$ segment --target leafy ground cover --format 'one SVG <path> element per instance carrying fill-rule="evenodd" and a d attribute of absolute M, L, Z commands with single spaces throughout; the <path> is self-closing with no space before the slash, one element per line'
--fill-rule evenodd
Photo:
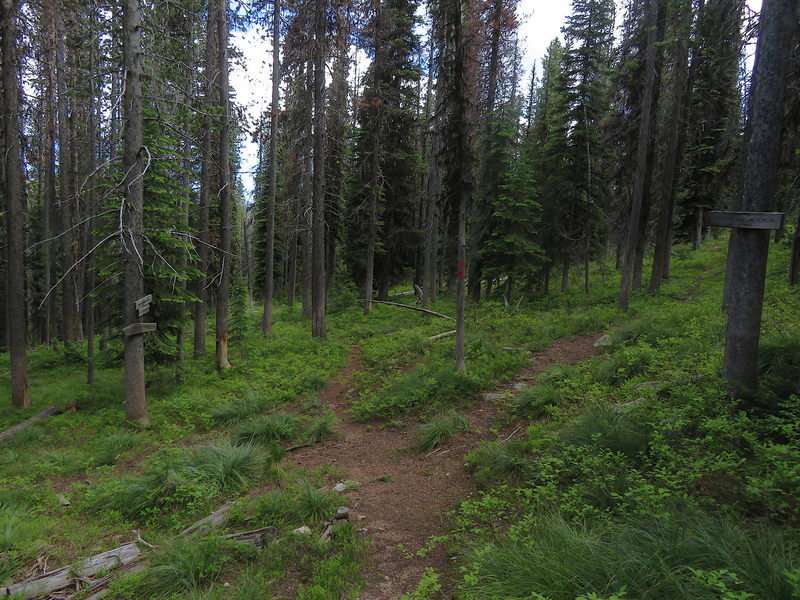
<path fill-rule="evenodd" d="M 332 298 L 328 341 L 312 340 L 299 308 L 278 307 L 271 339 L 260 339 L 257 314 L 247 314 L 231 370 L 218 375 L 210 359 L 188 360 L 180 370 L 168 361 L 148 366 L 148 403 L 152 425 L 147 431 L 126 428 L 118 339 L 101 356 L 95 385 L 84 384 L 84 349 L 35 349 L 31 354 L 32 409 L 3 411 L 0 429 L 5 429 L 53 402 L 76 404 L 77 409 L 36 424 L 0 447 L 0 581 L 20 580 L 46 555 L 52 567 L 119 545 L 135 530 L 157 547 L 152 570 L 115 582 L 114 598 L 353 597 L 363 585 L 369 539 L 346 527 L 327 547 L 290 532 L 304 524 L 317 530 L 343 500 L 326 490 L 336 468 L 303 469 L 291 461 L 291 449 L 337 439 L 337 416 L 321 403 L 319 391 L 358 345 L 361 360 L 346 382 L 351 412 L 367 430 L 423 420 L 413 444 L 421 451 L 444 447 L 473 426 L 463 412 L 476 404 L 480 392 L 508 381 L 556 338 L 578 334 L 610 332 L 613 345 L 579 366 L 556 365 L 523 390 L 505 395 L 496 428 L 520 426 L 526 435 L 485 440 L 465 457 L 480 494 L 465 500 L 453 514 L 450 534 L 435 541 L 458 557 L 456 571 L 427 570 L 410 598 L 455 596 L 461 598 L 792 598 L 799 593 L 798 547 L 800 343 L 798 293 L 785 284 L 788 255 L 784 246 L 773 247 L 765 306 L 762 362 L 763 390 L 745 403 L 732 403 L 719 385 L 724 318 L 719 309 L 725 262 L 719 241 L 696 253 L 680 248 L 673 262 L 673 274 L 658 296 L 635 294 L 628 314 L 615 309 L 618 279 L 607 271 L 587 298 L 581 290 L 507 305 L 496 300 L 468 306 L 466 375 L 453 372 L 454 339 L 428 339 L 451 328 L 449 321 L 379 304 L 368 317 L 348 298 Z M 262 553 L 224 544 L 216 532 L 185 545 L 173 535 L 228 500 L 236 500 L 228 527 L 239 530 L 276 525 L 281 541 Z M 0 402 L 9 407 L 7 354 L 0 357 Z M 435 309 L 454 314 L 452 299 L 444 296 Z"/>

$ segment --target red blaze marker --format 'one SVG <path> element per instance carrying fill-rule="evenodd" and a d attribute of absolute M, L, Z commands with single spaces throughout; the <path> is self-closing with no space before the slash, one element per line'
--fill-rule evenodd
<path fill-rule="evenodd" d="M 463 279 L 464 277 L 464 269 L 465 263 L 464 261 L 460 261 L 458 265 L 458 270 L 457 275 L 458 279 Z"/>

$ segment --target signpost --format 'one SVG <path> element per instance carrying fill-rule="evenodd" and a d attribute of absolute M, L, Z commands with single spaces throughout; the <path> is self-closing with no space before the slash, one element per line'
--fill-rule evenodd
<path fill-rule="evenodd" d="M 777 230 L 783 228 L 785 217 L 785 213 L 773 212 L 711 211 L 706 213 L 704 218 L 706 226 L 744 229 Z"/>
<path fill-rule="evenodd" d="M 135 301 L 135 305 L 138 313 L 138 316 L 141 317 L 149 312 L 150 303 L 152 302 L 152 296 L 153 295 L 149 294 Z"/>
<path fill-rule="evenodd" d="M 153 332 L 157 330 L 157 324 L 151 322 L 147 323 L 141 322 L 135 322 L 123 328 L 123 332 L 126 337 L 130 337 L 136 335 L 141 335 L 147 332 Z M 139 317 L 141 317 L 149 312 L 152 299 L 152 295 L 149 294 L 135 301 L 135 305 Z"/>

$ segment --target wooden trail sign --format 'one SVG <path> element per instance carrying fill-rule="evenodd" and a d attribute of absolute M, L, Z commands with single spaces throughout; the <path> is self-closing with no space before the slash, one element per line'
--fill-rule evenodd
<path fill-rule="evenodd" d="M 151 332 L 156 331 L 157 327 L 157 323 L 134 323 L 123 328 L 123 332 L 126 337 L 143 334 L 147 332 Z"/>
<path fill-rule="evenodd" d="M 704 222 L 706 226 L 746 229 L 773 230 L 782 229 L 785 218 L 785 213 L 773 212 L 752 212 L 730 211 L 710 211 L 705 214 Z"/>
<path fill-rule="evenodd" d="M 138 312 L 138 316 L 140 317 L 149 312 L 150 305 L 152 301 L 152 294 L 149 294 L 135 301 L 135 305 Z"/>

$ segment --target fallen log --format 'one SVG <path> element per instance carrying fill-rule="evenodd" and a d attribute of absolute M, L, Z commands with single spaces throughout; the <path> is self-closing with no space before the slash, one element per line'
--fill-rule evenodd
<path fill-rule="evenodd" d="M 35 577 L 16 584 L 0 588 L 0 595 L 5 596 L 16 595 L 27 600 L 50 594 L 56 591 L 70 587 L 76 579 L 84 579 L 105 571 L 118 568 L 138 559 L 142 550 L 134 543 L 127 543 L 117 548 L 99 554 L 92 557 Z"/>
<path fill-rule="evenodd" d="M 233 506 L 233 503 L 228 503 L 208 516 L 194 523 L 179 533 L 178 536 L 188 535 L 197 531 L 203 528 L 214 528 L 224 523 L 227 519 L 227 514 Z"/>
<path fill-rule="evenodd" d="M 402 307 L 432 315 L 448 319 L 453 321 L 457 320 L 454 317 L 426 309 L 406 304 L 387 301 L 371 300 L 372 303 L 375 303 L 388 305 Z"/>
<path fill-rule="evenodd" d="M 85 600 L 97 600 L 108 593 L 108 586 L 111 581 L 123 574 L 131 574 L 147 570 L 147 555 L 142 555 L 134 561 L 95 581 L 87 588 L 80 591 L 81 597 Z M 273 525 L 255 530 L 225 535 L 225 538 L 242 543 L 254 545 L 259 548 L 267 547 L 268 543 L 277 538 L 277 529 Z M 178 534 L 180 536 L 185 535 L 185 532 L 196 532 L 210 523 L 219 518 L 218 512 L 225 516 L 233 504 L 227 505 Z M 79 594 L 74 593 L 63 600 L 76 600 Z"/>
<path fill-rule="evenodd" d="M 60 414 L 62 411 L 59 406 L 54 404 L 49 406 L 43 410 L 24 421 L 0 433 L 0 443 L 25 428 L 34 422 L 50 416 Z"/>
<path fill-rule="evenodd" d="M 0 597 L 21 594 L 21 598 L 28 600 L 49 595 L 54 592 L 68 588 L 75 584 L 76 580 L 83 581 L 101 572 L 112 570 L 112 572 L 91 583 L 88 588 L 81 590 L 81 595 L 86 594 L 85 600 L 98 598 L 107 592 L 108 582 L 126 572 L 137 572 L 147 568 L 147 558 L 135 542 L 130 542 L 119 547 L 9 586 L 0 588 Z M 264 547 L 277 536 L 277 528 L 270 526 L 256 530 L 225 535 L 225 538 L 239 542 Z M 202 529 L 215 527 L 224 523 L 234 503 L 228 503 L 208 516 L 194 523 L 176 537 L 189 535 Z M 76 598 L 78 594 L 72 594 L 67 600 Z M 144 544 L 149 545 L 139 538 Z"/>
<path fill-rule="evenodd" d="M 456 333 L 456 330 L 453 330 L 435 335 L 428 338 L 427 337 L 427 341 L 431 341 L 442 338 L 452 335 Z"/>

